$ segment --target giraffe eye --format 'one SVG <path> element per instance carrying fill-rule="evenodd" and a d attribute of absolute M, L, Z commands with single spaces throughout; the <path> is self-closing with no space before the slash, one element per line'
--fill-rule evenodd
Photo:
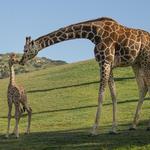
<path fill-rule="evenodd" d="M 27 52 L 27 48 L 28 47 L 24 46 L 24 52 Z"/>
<path fill-rule="evenodd" d="M 26 48 L 24 51 L 25 52 L 27 52 Z"/>

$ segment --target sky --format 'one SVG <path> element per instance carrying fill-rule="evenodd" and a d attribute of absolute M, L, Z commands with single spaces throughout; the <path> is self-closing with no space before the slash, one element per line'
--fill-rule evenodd
<path fill-rule="evenodd" d="M 87 0 L 0 0 L 0 53 L 6 53 L 10 52 L 23 53 L 23 49 L 25 41 L 25 36 L 30 36 L 34 39 L 54 31 L 62 27 L 68 26 L 68 25 L 84 21 L 101 17 L 110 17 L 114 19 L 120 23 L 126 26 L 136 28 L 140 28 L 150 32 L 150 14 L 149 10 L 150 6 L 150 0 Z M 51 59 L 58 60 L 64 60 L 70 63 L 84 60 L 94 58 L 94 44 L 87 40 L 83 39 L 76 39 L 78 40 L 65 41 L 46 48 L 39 52 L 38 57 L 47 57 Z"/>

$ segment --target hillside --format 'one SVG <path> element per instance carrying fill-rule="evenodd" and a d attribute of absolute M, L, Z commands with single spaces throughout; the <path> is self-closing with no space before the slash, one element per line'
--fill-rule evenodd
<path fill-rule="evenodd" d="M 66 64 L 66 62 L 65 61 L 57 60 L 52 60 L 45 57 L 36 57 L 36 58 L 30 61 L 29 60 L 25 66 L 17 65 L 15 66 L 15 70 L 16 74 L 23 73 L 31 72 L 37 70 L 43 69 L 54 66 Z M 9 76 L 8 60 L 9 53 L 5 53 L 7 54 L 0 54 L 0 79 L 5 78 Z M 21 54 L 17 54 L 17 57 L 20 59 L 22 55 Z"/>
<path fill-rule="evenodd" d="M 112 119 L 112 103 L 108 88 L 106 90 L 105 98 L 103 107 L 100 127 L 98 136 L 92 137 L 89 133 L 93 124 L 97 106 L 97 102 L 99 83 L 99 68 L 97 63 L 93 60 L 90 60 L 82 62 L 58 66 L 23 74 L 17 75 L 17 83 L 24 85 L 27 91 L 29 100 L 33 111 L 31 127 L 31 135 L 24 135 L 27 123 L 27 117 L 25 114 L 20 122 L 20 138 L 16 139 L 12 136 L 8 139 L 3 138 L 7 127 L 7 107 L 6 92 L 8 83 L 8 79 L 1 79 L 0 84 L 0 150 L 75 150 L 129 150 L 135 150 L 139 149 L 148 150 L 150 149 L 150 132 L 145 130 L 147 126 L 148 122 L 150 106 L 148 100 L 146 99 L 143 105 L 140 123 L 136 131 L 129 131 L 128 129 L 133 119 L 138 99 L 137 87 L 133 72 L 130 67 L 126 68 L 117 68 L 114 72 L 116 82 L 118 105 L 118 130 L 120 134 L 114 135 L 107 134 L 111 127 Z M 12 119 L 12 125 L 11 132 L 13 129 L 14 123 L 14 119 Z"/>

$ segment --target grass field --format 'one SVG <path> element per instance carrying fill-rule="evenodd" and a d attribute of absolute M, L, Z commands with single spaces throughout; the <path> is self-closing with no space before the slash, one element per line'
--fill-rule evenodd
<path fill-rule="evenodd" d="M 148 124 L 148 120 L 150 113 L 150 102 L 147 98 L 145 101 L 142 110 L 140 123 L 136 131 L 127 131 L 133 118 L 138 99 L 138 93 L 134 75 L 131 68 L 119 68 L 114 71 L 117 89 L 118 109 L 118 129 L 120 134 L 114 135 L 109 135 L 108 132 L 111 128 L 112 116 L 112 103 L 108 88 L 106 91 L 99 131 L 99 135 L 93 137 L 89 134 L 94 121 L 97 105 L 97 100 L 99 84 L 99 69 L 97 63 L 93 60 L 89 60 L 87 61 L 55 67 L 43 70 L 17 76 L 17 82 L 24 85 L 28 93 L 28 98 L 33 111 L 31 130 L 31 135 L 24 135 L 27 123 L 27 117 L 25 114 L 20 122 L 20 139 L 15 139 L 12 135 L 9 139 L 5 139 L 4 135 L 6 131 L 7 123 L 7 107 L 6 94 L 8 82 L 8 79 L 0 80 L 0 150 L 67 150 L 105 150 L 109 149 L 120 150 L 150 150 L 150 132 L 145 130 Z M 13 129 L 14 123 L 14 119 L 12 119 L 12 125 L 11 132 Z"/>

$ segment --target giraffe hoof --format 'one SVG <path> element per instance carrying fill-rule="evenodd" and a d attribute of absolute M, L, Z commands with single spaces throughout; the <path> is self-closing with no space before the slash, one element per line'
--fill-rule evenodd
<path fill-rule="evenodd" d="M 11 132 L 11 135 L 15 135 L 14 131 L 12 134 Z"/>
<path fill-rule="evenodd" d="M 150 131 L 150 127 L 146 127 L 148 128 L 145 130 Z"/>
<path fill-rule="evenodd" d="M 19 137 L 20 136 L 15 134 L 15 138 L 18 139 Z"/>
<path fill-rule="evenodd" d="M 30 134 L 30 132 L 26 132 L 23 134 L 28 135 Z"/>
<path fill-rule="evenodd" d="M 114 135 L 120 134 L 116 131 L 109 131 L 109 134 Z"/>
<path fill-rule="evenodd" d="M 136 128 L 134 127 L 130 127 L 129 130 L 132 131 L 136 130 Z"/>
<path fill-rule="evenodd" d="M 93 125 L 93 127 L 91 131 L 90 130 L 91 136 L 95 136 L 98 135 L 98 131 L 97 133 L 98 129 L 98 125 L 94 124 L 96 125 Z"/>
<path fill-rule="evenodd" d="M 91 131 L 93 132 L 90 132 L 90 136 L 97 136 L 99 134 L 95 131 Z"/>
<path fill-rule="evenodd" d="M 100 134 L 90 134 L 87 136 L 91 137 L 95 137 L 99 135 Z"/>
<path fill-rule="evenodd" d="M 5 138 L 8 139 L 9 137 L 9 135 L 5 135 Z"/>

